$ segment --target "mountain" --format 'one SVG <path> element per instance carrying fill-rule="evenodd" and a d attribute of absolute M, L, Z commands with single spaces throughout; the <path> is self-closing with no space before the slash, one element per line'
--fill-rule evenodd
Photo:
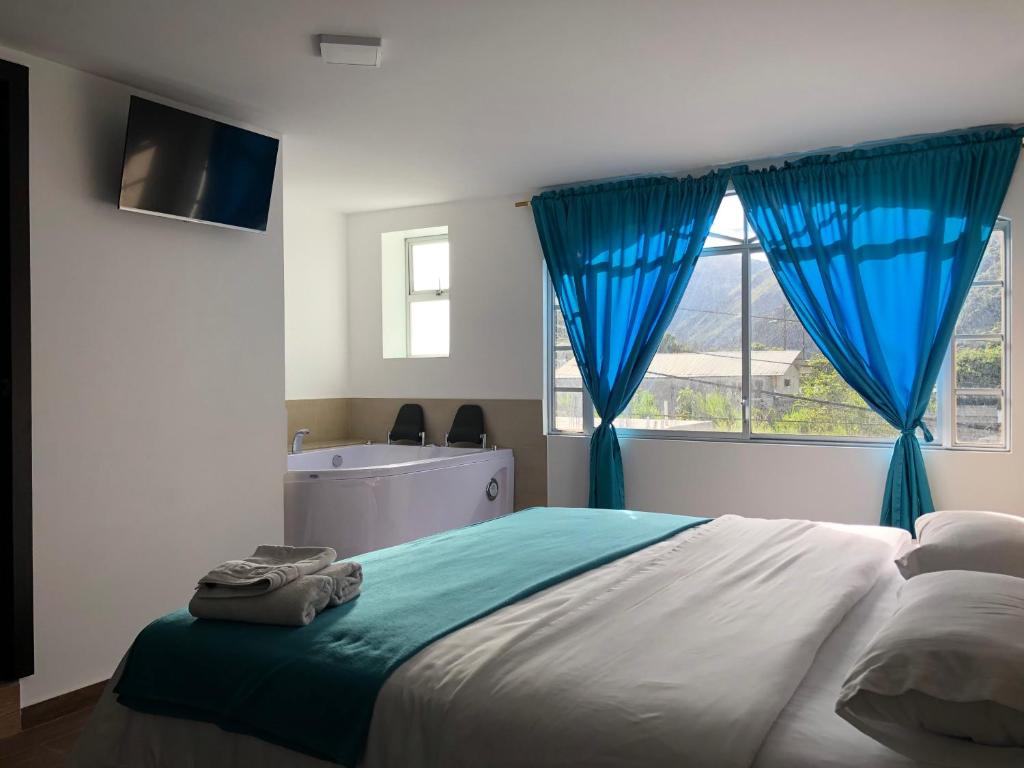
<path fill-rule="evenodd" d="M 741 255 L 736 254 L 721 254 L 701 257 L 668 331 L 679 345 L 662 351 L 713 351 L 741 349 L 742 321 Z M 751 340 L 753 349 L 801 349 L 805 358 L 816 355 L 816 347 L 796 317 L 782 293 L 766 260 L 753 257 L 750 270 L 752 327 Z M 957 329 L 959 333 L 981 334 L 1002 332 L 1002 292 L 999 286 L 975 286 L 971 291 L 962 310 Z M 999 279 L 1001 275 L 1001 244 L 993 237 L 978 273 L 978 279 Z"/>
<path fill-rule="evenodd" d="M 739 350 L 742 342 L 742 301 L 741 256 L 732 254 L 702 257 L 688 286 L 676 315 L 669 327 L 669 331 L 684 350 L 697 351 Z M 814 345 L 786 301 L 766 261 L 753 257 L 750 272 L 752 329 L 751 341 L 753 348 L 805 350 L 805 358 L 814 354 Z"/>

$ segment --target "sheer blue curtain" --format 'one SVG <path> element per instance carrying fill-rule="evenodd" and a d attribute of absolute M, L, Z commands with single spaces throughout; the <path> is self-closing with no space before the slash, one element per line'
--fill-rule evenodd
<path fill-rule="evenodd" d="M 547 192 L 534 197 L 531 203 L 542 248 L 582 379 L 602 420 L 591 439 L 589 504 L 593 507 L 622 508 L 625 504 L 624 480 L 619 446 L 613 422 L 628 404 L 644 376 L 681 299 L 726 188 L 728 178 L 718 173 L 696 179 L 650 178 Z"/>
<path fill-rule="evenodd" d="M 817 156 L 761 171 L 735 173 L 733 182 L 788 301 L 812 338 L 841 376 L 891 425 L 899 431 L 885 486 L 881 523 L 912 530 L 915 518 L 934 509 L 916 430 L 920 428 L 927 442 L 933 438 L 922 422 L 957 318 L 978 267 L 1013 172 L 1021 146 L 1020 130 L 1000 128 L 925 138 L 830 155 Z"/>

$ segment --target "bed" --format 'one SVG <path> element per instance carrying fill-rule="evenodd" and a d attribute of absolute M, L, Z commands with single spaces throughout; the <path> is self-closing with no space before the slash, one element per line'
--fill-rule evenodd
<path fill-rule="evenodd" d="M 926 768 L 872 741 L 834 714 L 837 693 L 856 656 L 891 612 L 900 578 L 892 561 L 909 540 L 908 533 L 892 529 L 725 516 L 684 530 L 526 596 L 430 643 L 390 674 L 377 696 L 360 764 L 364 768 L 579 766 L 673 766 L 729 768 Z M 335 763 L 199 720 L 143 713 L 117 702 L 114 677 L 76 748 L 71 765 L 96 768 L 159 766 L 273 766 L 321 768 Z"/>

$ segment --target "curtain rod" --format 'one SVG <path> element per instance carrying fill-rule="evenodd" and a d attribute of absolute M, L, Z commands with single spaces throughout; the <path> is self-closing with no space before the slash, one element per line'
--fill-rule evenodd
<path fill-rule="evenodd" d="M 835 147 L 797 153 L 791 153 L 771 158 L 764 158 L 741 162 L 735 162 L 704 167 L 703 171 L 710 172 L 731 168 L 742 165 L 754 166 L 773 165 L 782 162 L 789 162 L 819 154 L 854 150 L 892 142 L 937 136 L 948 135 L 940 133 L 938 134 L 920 134 L 896 139 L 867 142 L 849 147 Z M 516 200 L 514 206 L 518 208 L 531 207 L 531 200 Z M 1018 128 L 1022 126 L 981 126 L 971 129 L 964 129 L 964 132 L 999 127 L 1009 127 Z M 590 183 L 601 183 L 599 181 L 572 183 L 551 188 L 575 186 Z M 960 131 L 951 131 L 949 135 L 954 135 Z M 697 171 L 691 171 L 687 174 L 691 175 Z M 1024 137 L 1022 137 L 1022 146 L 1024 146 Z M 649 174 L 653 176 L 662 174 Z"/>

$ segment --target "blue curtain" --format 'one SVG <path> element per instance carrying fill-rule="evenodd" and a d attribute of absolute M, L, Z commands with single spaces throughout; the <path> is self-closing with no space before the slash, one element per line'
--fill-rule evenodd
<path fill-rule="evenodd" d="M 534 197 L 531 203 L 542 248 L 584 384 L 602 421 L 591 439 L 589 504 L 593 507 L 622 508 L 625 504 L 624 482 L 619 445 L 613 422 L 627 405 L 644 376 L 681 299 L 726 188 L 727 176 L 711 174 L 697 179 L 650 178 L 548 192 Z"/>
<path fill-rule="evenodd" d="M 1020 130 L 1000 128 L 933 137 L 806 159 L 761 171 L 735 173 L 733 182 L 787 300 L 814 341 L 843 378 L 891 425 L 899 430 L 885 488 L 881 524 L 912 530 L 915 518 L 934 509 L 916 430 L 920 427 L 927 442 L 933 438 L 922 422 L 957 318 L 978 267 L 1004 197 L 1020 150 Z"/>

